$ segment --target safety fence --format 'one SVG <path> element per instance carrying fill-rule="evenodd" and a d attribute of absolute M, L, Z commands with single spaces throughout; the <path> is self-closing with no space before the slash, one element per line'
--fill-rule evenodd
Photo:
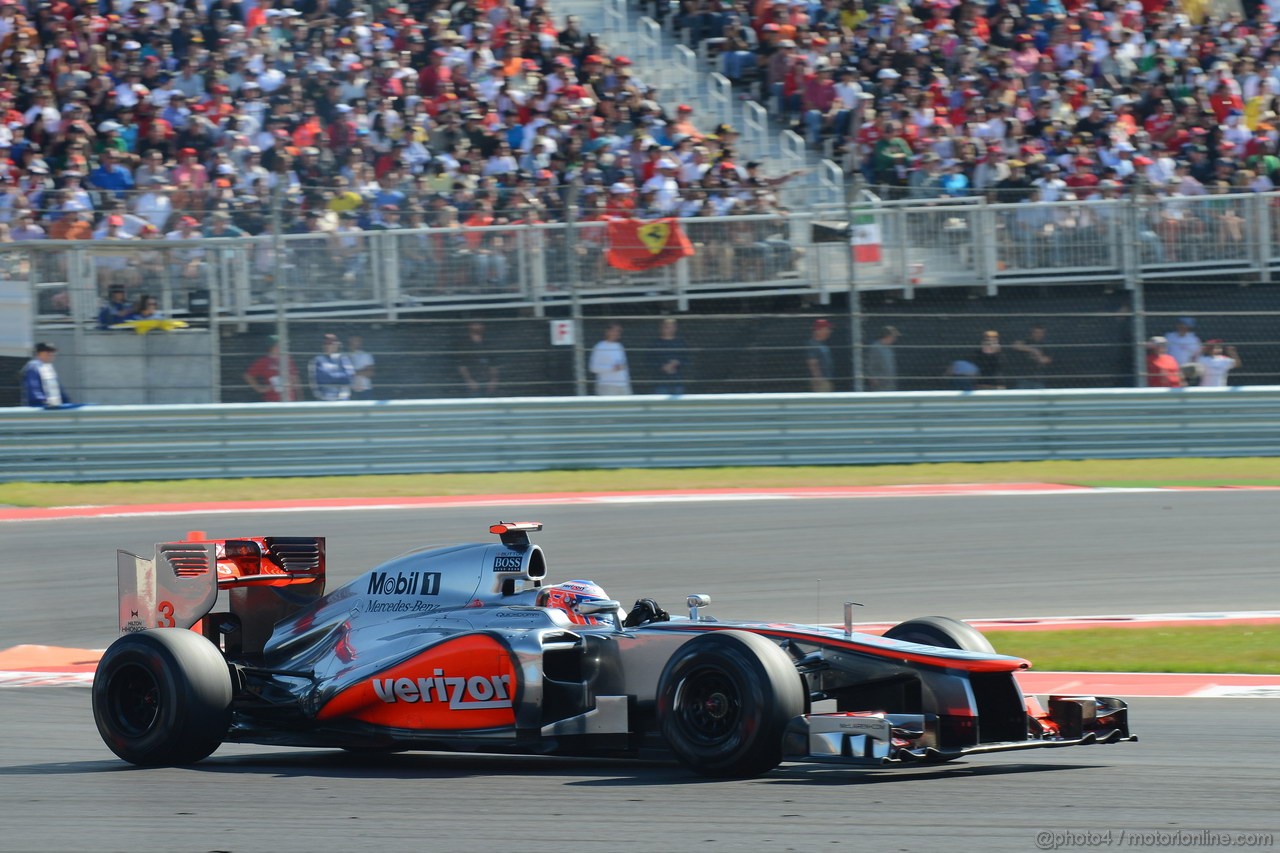
<path fill-rule="evenodd" d="M 34 321 L 49 326 L 93 322 L 112 284 L 123 286 L 131 299 L 150 292 L 170 316 L 209 315 L 239 323 L 284 311 L 301 317 L 335 313 L 381 317 L 465 308 L 518 308 L 539 315 L 566 303 L 670 302 L 683 311 L 694 301 L 731 296 L 802 294 L 824 305 L 834 293 L 895 291 L 908 300 L 929 288 L 963 288 L 990 295 L 1002 287 L 1073 283 L 1132 289 L 1142 281 L 1202 276 L 1241 282 L 1270 282 L 1280 268 L 1280 193 L 1010 204 L 887 202 L 859 207 L 851 230 L 846 209 L 833 207 L 739 216 L 692 216 L 678 221 L 691 243 L 691 254 L 672 263 L 638 271 L 621 270 L 613 261 L 607 226 L 601 218 L 557 224 L 529 223 L 473 227 L 459 225 L 367 231 L 347 228 L 271 237 L 46 241 L 1 244 L 0 286 L 7 301 L 26 294 Z"/>
<path fill-rule="evenodd" d="M 520 399 L 197 406 L 108 407 L 53 411 L 0 409 L 0 481 L 91 481 L 648 467 L 875 464 L 884 463 L 1102 458 L 1280 456 L 1280 387 L 1242 389 L 864 394 Z"/>

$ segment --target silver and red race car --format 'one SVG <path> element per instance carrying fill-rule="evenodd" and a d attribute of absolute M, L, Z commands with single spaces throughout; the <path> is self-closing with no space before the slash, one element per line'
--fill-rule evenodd
<path fill-rule="evenodd" d="M 710 598 L 691 594 L 688 616 L 670 616 L 652 599 L 641 599 L 628 613 L 581 582 L 550 584 L 545 553 L 528 539 L 539 523 L 501 523 L 490 528 L 500 541 L 421 549 L 387 562 L 326 594 L 324 538 L 273 537 L 209 540 L 201 534 L 157 546 L 153 560 L 118 551 L 121 632 L 99 663 L 93 686 L 93 714 L 106 745 L 124 760 L 141 765 L 185 764 L 202 760 L 226 741 L 363 750 L 427 750 L 645 758 L 674 757 L 697 772 L 714 776 L 752 776 L 789 761 L 875 766 L 936 762 L 1001 751 L 1132 741 L 1124 701 L 1099 696 L 1051 696 L 1045 707 L 1019 689 L 1016 676 L 1029 662 L 996 653 L 978 631 L 959 621 L 932 616 L 901 623 L 881 637 L 853 632 L 847 606 L 844 629 L 792 624 L 719 621 L 703 614 Z"/>

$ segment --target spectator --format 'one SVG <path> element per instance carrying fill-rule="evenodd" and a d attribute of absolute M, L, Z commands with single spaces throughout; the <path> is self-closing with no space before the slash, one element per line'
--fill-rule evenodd
<path fill-rule="evenodd" d="M 606 327 L 603 338 L 593 347 L 589 361 L 589 369 L 596 377 L 595 394 L 601 396 L 630 395 L 632 391 L 626 353 L 621 341 L 623 330 L 620 323 L 610 322 Z"/>
<path fill-rule="evenodd" d="M 1042 389 L 1046 387 L 1045 374 L 1048 367 L 1052 362 L 1052 357 L 1046 352 L 1047 332 L 1043 325 L 1037 324 L 1031 326 L 1024 338 L 1013 343 L 1009 349 L 1014 353 L 1010 371 L 1016 378 L 1014 387 L 1020 389 Z"/>
<path fill-rule="evenodd" d="M 350 400 L 352 393 L 352 387 L 356 372 L 354 365 L 349 357 L 341 352 L 341 342 L 338 336 L 330 333 L 323 336 L 322 343 L 323 352 L 313 358 L 310 366 L 309 377 L 312 395 L 316 400 L 329 401 L 337 401 Z"/>
<path fill-rule="evenodd" d="M 485 326 L 480 321 L 472 320 L 467 326 L 467 334 L 458 345 L 458 375 L 462 380 L 468 397 L 495 397 L 498 392 L 498 362 L 485 339 Z"/>
<path fill-rule="evenodd" d="M 660 320 L 659 333 L 652 346 L 656 380 L 653 393 L 673 396 L 683 394 L 687 370 L 691 362 L 687 345 L 683 339 L 678 336 L 677 321 L 670 317 Z"/>
<path fill-rule="evenodd" d="M 122 285 L 112 285 L 109 289 L 108 299 L 101 309 L 98 316 L 98 329 L 107 330 L 130 319 L 134 312 L 135 308 L 126 298 L 126 288 Z"/>
<path fill-rule="evenodd" d="M 898 390 L 898 378 L 895 345 L 900 336 L 899 330 L 895 326 L 887 325 L 882 328 L 876 341 L 868 348 L 866 368 L 868 391 L 889 392 Z"/>
<path fill-rule="evenodd" d="M 473 321 L 467 324 L 467 333 L 459 343 L 458 372 L 465 387 L 466 395 L 472 397 L 487 397 L 496 396 L 499 378 L 499 368 L 495 357 L 485 338 L 486 330 L 484 322 Z"/>
<path fill-rule="evenodd" d="M 164 319 L 164 314 L 159 307 L 159 301 L 152 295 L 143 292 L 139 297 L 131 314 L 127 319 L 131 321 L 147 321 Z"/>
<path fill-rule="evenodd" d="M 1162 336 L 1154 336 L 1148 341 L 1146 365 L 1147 383 L 1148 387 L 1180 388 L 1184 386 L 1183 375 L 1178 363 L 1167 351 L 1167 339 Z"/>
<path fill-rule="evenodd" d="M 1200 387 L 1228 387 L 1227 377 L 1230 370 L 1241 367 L 1242 362 L 1235 347 L 1226 345 L 1220 340 L 1211 340 L 1205 343 L 1204 352 L 1195 359 L 1200 371 Z"/>
<path fill-rule="evenodd" d="M 979 368 L 978 379 L 976 385 L 976 390 L 1002 390 L 1006 387 L 1005 380 L 1005 361 L 998 331 L 990 330 L 983 333 L 979 348 L 970 359 Z"/>
<path fill-rule="evenodd" d="M 832 328 L 830 321 L 824 318 L 818 318 L 813 322 L 811 338 L 807 347 L 805 356 L 810 388 L 815 393 L 829 393 L 834 390 L 833 377 L 834 366 L 830 347 L 827 342 L 831 336 Z"/>
<path fill-rule="evenodd" d="M 349 357 L 355 370 L 355 374 L 352 381 L 352 399 L 374 399 L 373 382 L 375 371 L 375 358 L 363 349 L 363 338 L 359 335 L 351 335 L 348 340 Z"/>
<path fill-rule="evenodd" d="M 972 391 L 976 389 L 978 379 L 980 375 L 980 369 L 978 365 L 968 359 L 960 359 L 952 362 L 944 373 L 944 376 L 949 377 L 955 389 L 961 391 Z"/>
<path fill-rule="evenodd" d="M 1201 340 L 1194 331 L 1196 323 L 1193 317 L 1184 316 L 1177 319 L 1174 331 L 1166 333 L 1164 337 L 1167 342 L 1167 352 L 1177 363 L 1181 367 L 1194 364 L 1197 357 L 1201 354 L 1203 347 Z"/>
<path fill-rule="evenodd" d="M 21 380 L 20 391 L 21 405 L 48 409 L 61 407 L 70 403 L 70 399 L 63 390 L 53 364 L 57 353 L 57 348 L 51 344 L 41 342 L 36 344 L 33 357 L 23 368 L 20 375 Z"/>
<path fill-rule="evenodd" d="M 244 380 L 261 398 L 262 402 L 292 402 L 299 400 L 299 378 L 297 368 L 291 357 L 287 361 L 287 381 L 281 374 L 279 342 L 275 336 L 271 336 L 268 351 L 252 363 L 244 375 Z"/>

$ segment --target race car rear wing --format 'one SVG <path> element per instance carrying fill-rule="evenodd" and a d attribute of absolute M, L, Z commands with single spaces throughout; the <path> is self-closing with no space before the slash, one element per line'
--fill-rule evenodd
<path fill-rule="evenodd" d="M 323 537 L 269 537 L 238 539 L 207 540 L 202 532 L 192 531 L 186 541 L 156 544 L 155 557 L 150 560 L 120 549 L 117 553 L 120 631 L 130 633 L 154 627 L 191 628 L 211 611 L 217 600 L 219 589 L 295 587 L 286 609 L 296 609 L 304 600 L 312 600 L 323 593 L 325 572 L 325 541 Z M 247 589 L 233 596 L 232 610 L 243 610 L 245 604 L 260 608 L 264 603 L 260 597 L 246 597 Z"/>

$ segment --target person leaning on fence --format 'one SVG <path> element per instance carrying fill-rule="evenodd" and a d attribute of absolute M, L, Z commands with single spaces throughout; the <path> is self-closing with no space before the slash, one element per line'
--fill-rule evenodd
<path fill-rule="evenodd" d="M 312 394 L 316 400 L 327 401 L 336 401 L 349 400 L 352 394 L 352 387 L 356 372 L 354 365 L 349 357 L 341 352 L 341 341 L 336 334 L 325 334 L 322 340 L 323 352 L 312 359 L 309 372 L 309 378 Z"/>
<path fill-rule="evenodd" d="M 126 298 L 126 288 L 122 285 L 112 285 L 109 290 L 108 300 L 99 311 L 97 325 L 100 330 L 107 330 L 128 320 L 134 312 L 135 306 Z"/>

